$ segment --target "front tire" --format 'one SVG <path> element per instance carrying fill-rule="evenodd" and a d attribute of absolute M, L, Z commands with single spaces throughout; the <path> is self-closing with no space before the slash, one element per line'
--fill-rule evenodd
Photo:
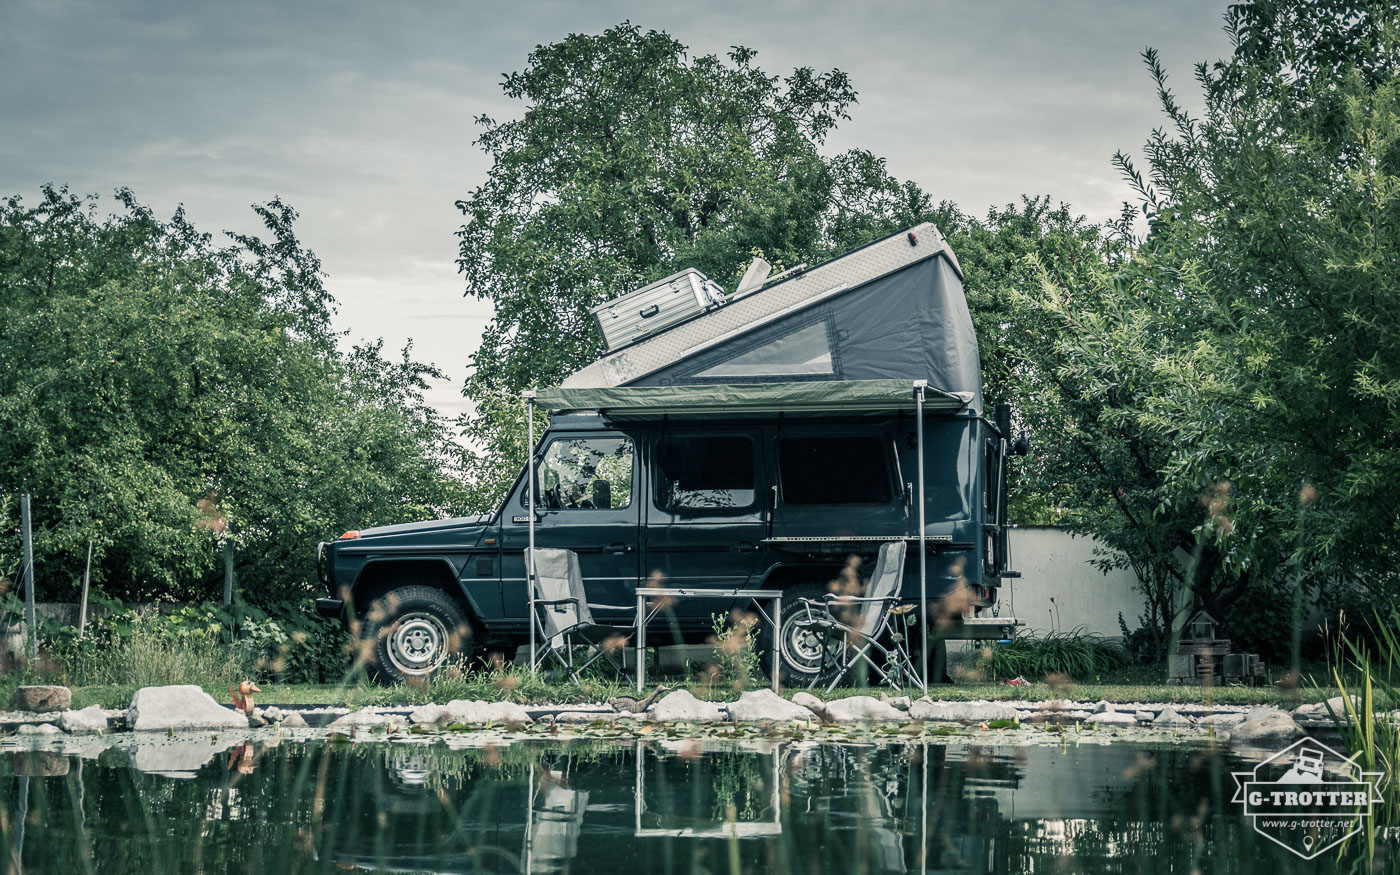
<path fill-rule="evenodd" d="M 371 603 L 366 619 L 365 632 L 370 673 L 379 680 L 397 683 L 425 681 L 459 654 L 469 654 L 475 637 L 467 617 L 461 607 L 442 590 L 430 586 L 413 585 L 392 590 Z"/>

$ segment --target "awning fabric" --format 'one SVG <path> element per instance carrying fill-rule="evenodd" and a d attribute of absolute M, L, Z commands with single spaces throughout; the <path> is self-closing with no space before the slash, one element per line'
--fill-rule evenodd
<path fill-rule="evenodd" d="M 730 414 L 912 411 L 915 407 L 913 380 L 880 379 L 849 381 L 805 381 L 797 382 L 591 388 L 552 388 L 538 391 L 536 405 L 551 411 L 597 411 L 615 419 L 647 419 L 665 416 L 724 413 Z M 958 411 L 967 406 L 971 398 L 927 387 L 924 406 L 927 411 Z"/>

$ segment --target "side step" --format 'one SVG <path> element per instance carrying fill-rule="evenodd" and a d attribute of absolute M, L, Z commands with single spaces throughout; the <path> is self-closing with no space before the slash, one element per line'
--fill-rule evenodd
<path fill-rule="evenodd" d="M 1019 618 L 1001 617 L 964 617 L 940 632 L 940 637 L 944 640 L 1002 640 L 1014 637 L 1017 627 L 1024 626 L 1025 622 Z"/>

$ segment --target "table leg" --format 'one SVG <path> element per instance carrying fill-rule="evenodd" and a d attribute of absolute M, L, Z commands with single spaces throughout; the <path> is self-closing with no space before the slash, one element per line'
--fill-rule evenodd
<path fill-rule="evenodd" d="M 772 663 L 772 688 L 775 693 L 779 693 L 780 689 L 779 679 L 780 625 L 782 610 L 782 599 L 780 593 L 774 600 L 772 609 L 773 615 L 771 622 L 773 629 L 772 641 L 773 645 L 771 657 Z"/>
<path fill-rule="evenodd" d="M 645 610 L 645 597 L 640 595 L 637 598 L 637 611 L 636 616 L 638 625 L 636 639 L 636 690 L 640 695 L 644 684 L 645 638 L 646 621 Z"/>

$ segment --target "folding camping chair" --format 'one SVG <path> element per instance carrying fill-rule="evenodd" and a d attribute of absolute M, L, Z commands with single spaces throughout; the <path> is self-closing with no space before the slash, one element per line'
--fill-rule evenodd
<path fill-rule="evenodd" d="M 902 583 L 907 545 L 903 540 L 883 544 L 866 588 L 866 596 L 854 596 L 829 593 L 820 599 L 799 599 L 808 614 L 802 625 L 825 635 L 829 641 L 840 637 L 843 646 L 823 648 L 828 660 L 827 670 L 834 672 L 827 690 L 832 690 L 857 664 L 864 662 L 878 674 L 883 681 L 900 690 L 902 679 L 910 679 L 917 685 L 919 676 L 908 651 L 909 628 L 917 621 L 913 615 L 914 603 L 904 604 L 899 592 Z M 883 658 L 883 666 L 872 657 L 872 650 Z M 812 685 L 825 675 L 825 671 L 818 674 Z M 897 619 L 901 625 L 896 631 L 894 626 Z"/>
<path fill-rule="evenodd" d="M 601 659 L 607 661 L 620 675 L 625 672 L 612 651 L 623 652 L 624 646 L 612 646 L 620 637 L 623 644 L 635 631 L 635 620 L 632 626 L 604 625 L 594 620 L 585 592 L 577 554 L 572 551 L 560 549 L 537 549 L 533 551 L 536 581 L 535 620 L 544 640 L 544 649 L 531 669 L 551 658 L 577 683 L 582 671 Z M 573 644 L 585 644 L 594 652 L 584 661 L 576 666 L 573 657 Z M 617 608 L 630 611 L 635 608 Z"/>

